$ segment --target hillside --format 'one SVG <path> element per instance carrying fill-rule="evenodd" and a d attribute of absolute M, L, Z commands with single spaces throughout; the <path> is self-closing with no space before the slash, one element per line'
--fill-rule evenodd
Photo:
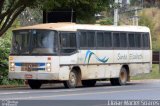
<path fill-rule="evenodd" d="M 153 50 L 160 50 L 160 42 L 159 44 L 160 40 L 160 9 L 158 8 L 148 8 L 144 9 L 140 14 L 140 17 L 139 24 L 142 25 L 148 26 L 151 30 L 152 34 Z"/>
<path fill-rule="evenodd" d="M 153 50 L 160 50 L 160 42 L 159 44 L 160 40 L 160 9 L 158 8 L 146 8 L 141 11 L 139 11 L 139 25 L 142 26 L 146 26 L 150 28 L 151 30 L 152 37 L 152 41 L 153 45 L 152 44 Z M 132 25 L 133 23 L 131 18 L 130 17 L 134 15 L 132 14 L 121 14 L 119 20 L 120 18 L 119 23 L 121 25 Z"/>

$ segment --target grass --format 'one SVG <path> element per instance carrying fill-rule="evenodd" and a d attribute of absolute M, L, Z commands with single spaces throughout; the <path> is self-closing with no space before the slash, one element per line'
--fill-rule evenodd
<path fill-rule="evenodd" d="M 138 80 L 151 79 L 160 79 L 159 65 L 153 65 L 152 68 L 152 72 L 148 74 L 143 74 L 132 77 L 131 76 L 131 80 Z"/>

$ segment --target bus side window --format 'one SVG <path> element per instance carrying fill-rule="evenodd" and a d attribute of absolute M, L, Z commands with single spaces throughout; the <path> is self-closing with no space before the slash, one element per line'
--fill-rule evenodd
<path fill-rule="evenodd" d="M 61 52 L 62 54 L 65 53 L 63 54 L 68 53 L 74 53 L 72 52 L 76 51 L 77 48 L 76 43 L 76 33 L 63 33 L 65 32 L 61 33 L 61 37 L 60 35 L 61 39 Z"/>
<path fill-rule="evenodd" d="M 145 49 L 150 48 L 149 45 L 150 45 L 149 42 L 150 44 L 149 37 L 149 33 L 143 33 L 142 36 L 143 44 L 143 48 Z"/>
<path fill-rule="evenodd" d="M 88 31 L 87 34 L 87 40 L 89 50 L 90 48 L 94 48 L 95 46 L 95 32 L 92 32 Z"/>
<path fill-rule="evenodd" d="M 105 41 L 104 37 L 104 33 L 102 32 L 97 32 L 97 41 L 96 39 L 97 43 L 97 47 L 100 48 L 104 47 L 104 42 L 105 44 L 104 39 Z"/>
<path fill-rule="evenodd" d="M 119 48 L 120 46 L 120 38 L 119 33 L 113 33 L 113 44 L 114 48 Z"/>
<path fill-rule="evenodd" d="M 112 46 L 112 36 L 111 32 L 104 32 L 104 44 L 106 48 L 111 48 Z"/>
<path fill-rule="evenodd" d="M 128 35 L 129 47 L 131 48 L 135 48 L 135 38 L 134 33 L 129 33 Z"/>
<path fill-rule="evenodd" d="M 95 31 L 82 31 L 79 33 L 80 39 L 80 48 L 86 49 L 90 49 L 95 48 Z"/>
<path fill-rule="evenodd" d="M 135 33 L 135 47 L 139 49 L 142 47 L 141 44 L 141 33 Z"/>
<path fill-rule="evenodd" d="M 80 47 L 87 47 L 87 33 L 85 32 L 80 32 Z"/>
<path fill-rule="evenodd" d="M 127 33 L 120 33 L 120 47 L 122 48 L 126 48 L 127 46 Z"/>

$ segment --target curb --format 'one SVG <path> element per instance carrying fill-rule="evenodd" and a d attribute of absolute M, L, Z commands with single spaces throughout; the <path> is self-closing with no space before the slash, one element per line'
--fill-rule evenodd
<path fill-rule="evenodd" d="M 27 88 L 29 86 L 25 85 L 20 85 L 22 86 L 14 85 L 0 85 L 0 88 Z"/>
<path fill-rule="evenodd" d="M 154 82 L 160 82 L 160 79 L 144 79 L 140 80 L 132 80 L 129 82 L 143 82 L 147 83 Z"/>

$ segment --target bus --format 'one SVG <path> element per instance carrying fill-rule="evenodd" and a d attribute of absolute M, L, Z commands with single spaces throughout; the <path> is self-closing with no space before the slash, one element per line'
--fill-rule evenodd
<path fill-rule="evenodd" d="M 9 79 L 23 79 L 27 81 L 31 89 L 39 89 L 42 84 L 60 82 L 62 82 L 66 88 L 74 88 L 80 85 L 87 87 L 95 86 L 96 81 L 103 80 L 110 80 L 111 85 L 117 86 L 126 85 L 129 80 L 130 82 L 130 77 L 145 73 L 150 73 L 152 68 L 152 50 L 150 29 L 144 26 L 112 26 L 83 24 L 67 23 L 50 23 L 46 24 L 40 24 L 31 26 L 16 28 L 13 32 L 11 52 L 9 58 Z"/>

